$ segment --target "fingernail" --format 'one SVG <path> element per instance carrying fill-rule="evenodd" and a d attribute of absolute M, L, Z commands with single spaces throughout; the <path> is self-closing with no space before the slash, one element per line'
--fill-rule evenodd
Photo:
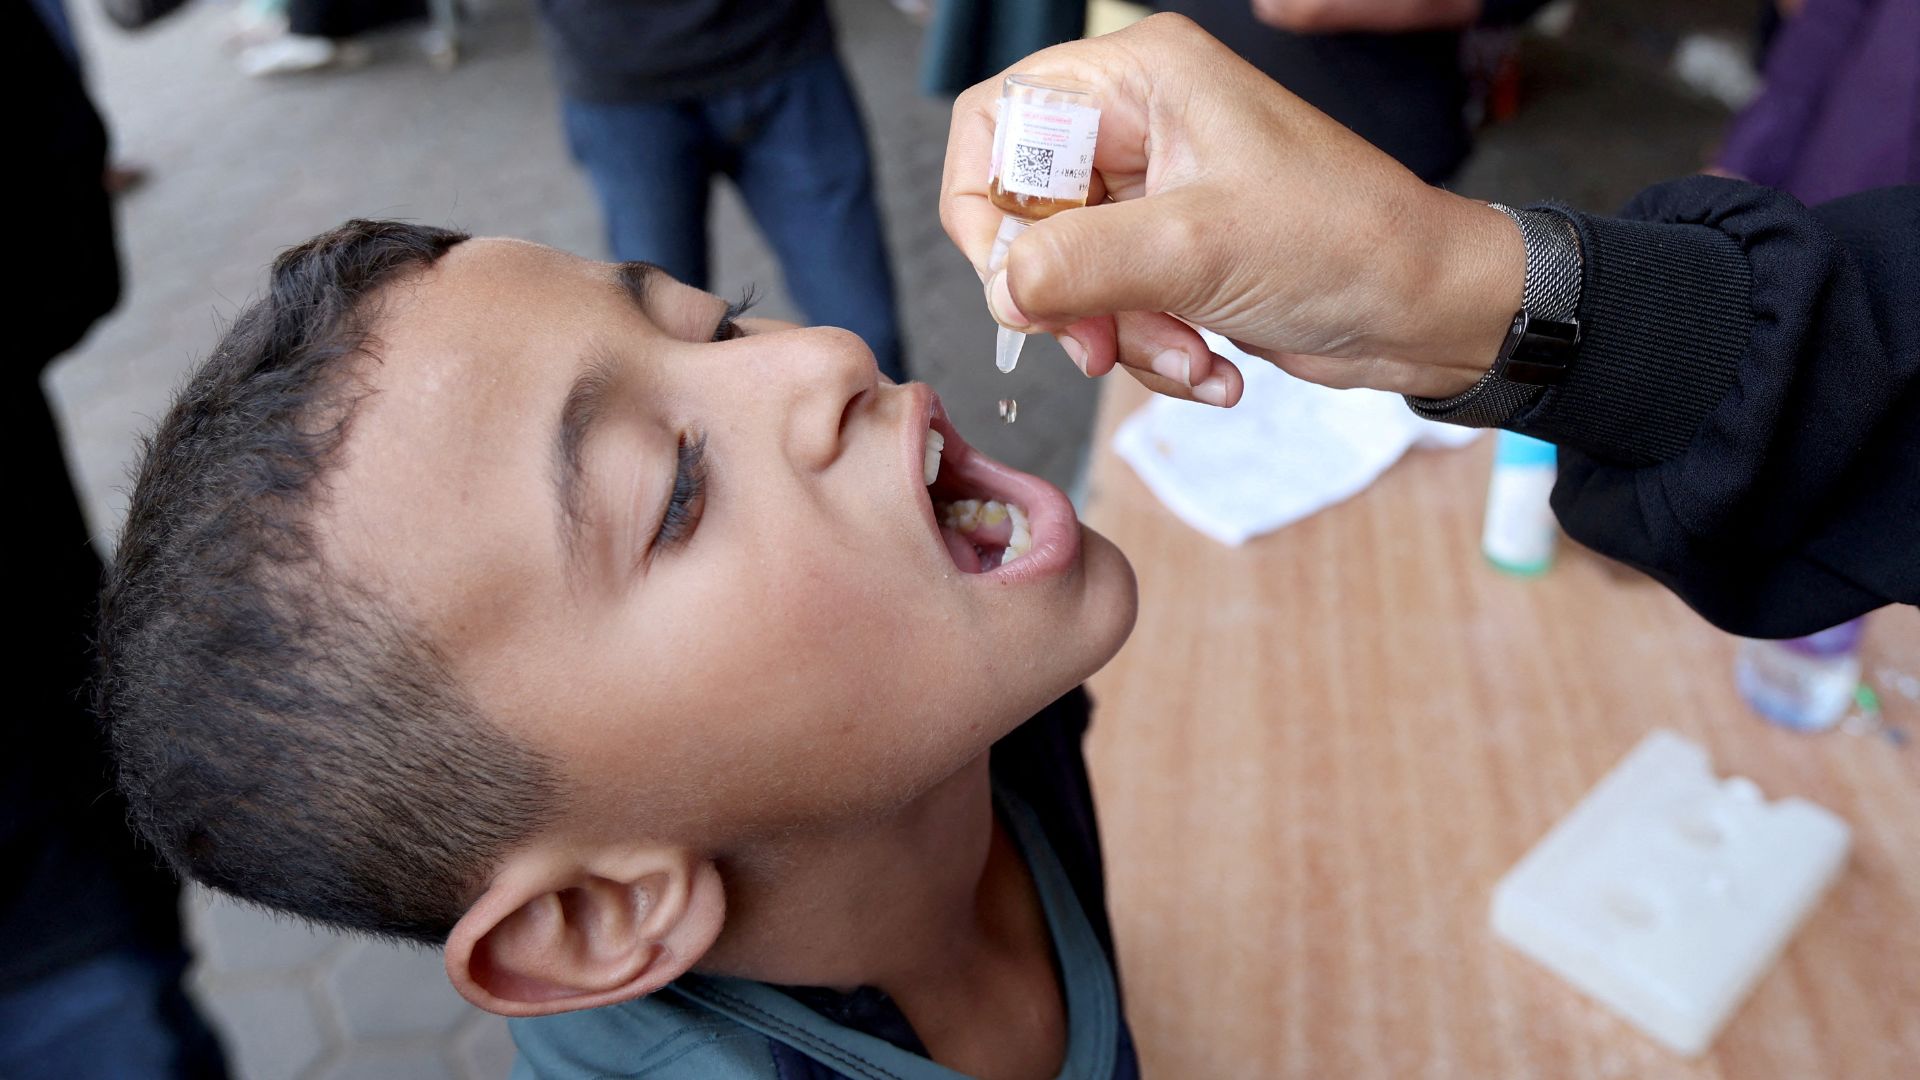
<path fill-rule="evenodd" d="M 1016 330 L 1027 330 L 1030 326 L 1030 322 L 1014 303 L 1010 293 L 1005 274 L 1003 270 L 995 274 L 988 286 L 988 302 L 992 313 L 997 322 Z"/>
<path fill-rule="evenodd" d="M 1076 366 L 1085 374 L 1087 365 L 1087 348 L 1070 335 L 1062 335 L 1059 340 L 1062 348 Z"/>
<path fill-rule="evenodd" d="M 1223 408 L 1227 406 L 1228 387 L 1225 374 L 1216 372 L 1191 389 L 1194 398 L 1204 403 Z"/>
<path fill-rule="evenodd" d="M 1157 354 L 1150 360 L 1150 366 L 1156 374 L 1185 386 L 1190 385 L 1189 375 L 1190 359 L 1185 351 L 1180 349 L 1168 349 Z"/>

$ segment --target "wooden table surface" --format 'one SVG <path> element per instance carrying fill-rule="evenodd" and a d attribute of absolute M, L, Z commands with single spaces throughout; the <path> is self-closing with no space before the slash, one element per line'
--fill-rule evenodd
<path fill-rule="evenodd" d="M 1886 693 L 1886 717 L 1917 737 L 1902 750 L 1880 735 L 1793 735 L 1749 715 L 1730 683 L 1735 644 L 1655 584 L 1563 543 L 1555 569 L 1537 581 L 1508 577 L 1484 564 L 1477 545 L 1492 439 L 1459 451 L 1414 451 L 1359 497 L 1234 550 L 1182 526 L 1109 450 L 1111 430 L 1145 395 L 1118 376 L 1105 391 L 1086 518 L 1128 553 L 1140 581 L 1141 618 L 1126 648 L 1091 684 L 1097 707 L 1088 749 L 1105 835 L 1111 904 L 1131 1020 L 1149 1077 L 1440 1078 L 1920 1078 L 1920 706 Z M 1751 776 L 1769 796 L 1802 795 L 1838 813 L 1854 826 L 1853 850 L 1841 877 L 1702 1059 L 1682 1061 L 1493 938 L 1487 926 L 1491 886 L 1648 731 L 1662 726 L 1706 745 L 1719 772 Z M 1920 672 L 1920 610 L 1883 610 L 1868 623 L 1866 661 Z"/>

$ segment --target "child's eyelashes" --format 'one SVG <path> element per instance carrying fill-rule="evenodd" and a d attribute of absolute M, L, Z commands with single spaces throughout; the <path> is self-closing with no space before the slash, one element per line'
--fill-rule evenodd
<path fill-rule="evenodd" d="M 705 507 L 707 475 L 706 438 L 683 433 L 678 441 L 674 480 L 669 500 L 654 538 L 646 553 L 648 559 L 663 548 L 671 548 L 684 544 L 698 526 Z M 740 299 L 728 305 L 711 335 L 711 342 L 733 341 L 745 335 L 736 321 L 753 307 L 758 298 L 754 288 L 750 285 Z"/>
<path fill-rule="evenodd" d="M 740 300 L 729 304 L 725 312 L 717 324 L 711 339 L 715 343 L 734 340 L 744 335 L 735 321 L 754 306 L 758 299 L 757 291 L 754 286 L 749 285 Z"/>
<path fill-rule="evenodd" d="M 683 433 L 677 448 L 675 473 L 671 495 L 653 544 L 649 548 L 649 557 L 664 547 L 671 548 L 685 543 L 697 526 L 704 511 L 707 479 L 706 438 L 702 436 L 696 439 Z"/>
<path fill-rule="evenodd" d="M 648 545 L 646 557 L 650 560 L 659 550 L 684 545 L 698 525 L 705 507 L 707 475 L 706 438 L 683 433 L 678 442 L 674 480 L 668 503 L 652 543 Z M 736 321 L 753 307 L 758 298 L 754 288 L 750 285 L 739 300 L 729 304 L 715 327 L 710 340 L 715 343 L 735 340 L 745 335 Z"/>

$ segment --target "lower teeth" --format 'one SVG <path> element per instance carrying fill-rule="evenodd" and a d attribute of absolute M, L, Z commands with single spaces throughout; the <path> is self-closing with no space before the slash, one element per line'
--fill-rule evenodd
<path fill-rule="evenodd" d="M 1007 504 L 1007 510 L 1013 522 L 1013 531 L 1001 563 L 1004 565 L 1024 556 L 1031 549 L 1032 541 L 1029 522 L 1025 511 L 1017 505 Z"/>

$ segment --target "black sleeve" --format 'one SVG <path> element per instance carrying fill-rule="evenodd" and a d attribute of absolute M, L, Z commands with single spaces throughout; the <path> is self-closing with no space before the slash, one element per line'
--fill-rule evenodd
<path fill-rule="evenodd" d="M 1547 4 L 1549 0 L 1483 0 L 1481 11 L 1475 25 L 1488 26 L 1501 26 L 1518 24 L 1529 19 Z"/>
<path fill-rule="evenodd" d="M 1552 504 L 1570 537 L 1647 572 L 1724 630 L 1751 636 L 1782 637 L 1810 633 L 1889 603 L 1920 603 L 1920 186 L 1885 188 L 1808 209 L 1781 192 L 1731 180 L 1695 177 L 1654 186 L 1636 197 L 1617 219 L 1570 213 L 1580 233 L 1585 264 L 1579 316 L 1585 335 L 1572 376 L 1507 426 L 1559 444 L 1561 473 Z"/>

